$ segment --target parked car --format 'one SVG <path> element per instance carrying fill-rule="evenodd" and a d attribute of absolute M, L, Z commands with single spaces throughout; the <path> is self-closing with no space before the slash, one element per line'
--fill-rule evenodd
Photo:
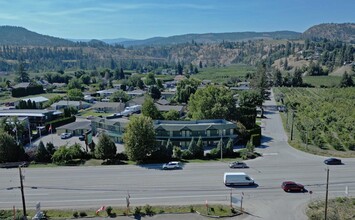
<path fill-rule="evenodd" d="M 181 166 L 180 162 L 176 161 L 173 161 L 165 164 L 163 164 L 162 169 L 166 170 L 169 169 L 180 169 L 181 167 Z"/>
<path fill-rule="evenodd" d="M 60 135 L 61 139 L 66 139 L 71 137 L 73 135 L 70 133 L 63 133 Z"/>
<path fill-rule="evenodd" d="M 85 135 L 80 135 L 79 138 L 79 140 L 84 141 L 85 139 Z"/>
<path fill-rule="evenodd" d="M 325 160 L 324 159 L 324 163 L 328 165 L 341 165 L 342 163 L 343 162 L 339 159 L 335 158 L 329 158 Z"/>
<path fill-rule="evenodd" d="M 286 192 L 297 191 L 301 191 L 302 193 L 305 189 L 303 185 L 292 181 L 286 181 L 282 183 L 281 188 Z"/>
<path fill-rule="evenodd" d="M 245 164 L 247 163 L 237 161 L 235 162 L 233 162 L 229 164 L 229 167 L 232 168 L 245 168 L 249 167 Z"/>

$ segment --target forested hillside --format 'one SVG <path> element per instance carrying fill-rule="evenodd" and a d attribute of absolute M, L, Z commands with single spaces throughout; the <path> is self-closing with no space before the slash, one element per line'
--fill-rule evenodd
<path fill-rule="evenodd" d="M 321 24 L 313 26 L 307 30 L 302 34 L 302 37 L 306 39 L 317 38 L 325 38 L 331 40 L 338 40 L 346 42 L 350 42 L 355 43 L 355 23 L 350 23 L 338 24 L 332 23 L 329 23 L 325 24 Z"/>
<path fill-rule="evenodd" d="M 146 72 L 153 71 L 158 74 L 165 69 L 172 69 L 179 73 L 186 72 L 192 73 L 196 68 L 225 66 L 238 63 L 250 65 L 256 65 L 262 61 L 269 67 L 273 66 L 281 70 L 294 72 L 298 68 L 301 72 L 310 75 L 326 75 L 344 65 L 349 65 L 348 70 L 352 71 L 355 51 L 354 45 L 337 40 L 331 40 L 320 38 L 302 40 L 272 39 L 260 39 L 236 41 L 236 33 L 228 33 L 199 35 L 194 38 L 190 35 L 184 35 L 187 42 L 174 44 L 132 47 L 125 47 L 121 45 L 110 45 L 98 40 L 93 40 L 88 42 L 70 43 L 66 46 L 52 46 L 62 42 L 66 44 L 66 40 L 39 35 L 21 28 L 12 28 L 18 31 L 15 38 L 22 38 L 28 40 L 33 39 L 32 45 L 28 46 L 17 43 L 0 43 L 0 72 L 14 72 L 20 62 L 24 63 L 27 70 L 35 72 L 67 70 L 84 70 L 105 69 L 124 69 L 139 72 Z M 292 32 L 271 32 L 274 34 L 248 33 L 238 33 L 239 37 L 263 36 L 268 38 L 297 36 Z M 204 37 L 215 42 L 213 43 L 202 43 Z M 45 46 L 35 46 L 39 38 Z M 29 34 L 36 37 L 29 38 Z M 45 43 L 47 38 L 50 43 Z"/>
<path fill-rule="evenodd" d="M 0 45 L 8 45 L 31 46 L 66 46 L 73 45 L 74 43 L 68 40 L 62 39 L 60 38 L 43 35 L 33 32 L 21 27 L 5 26 L 0 26 Z"/>

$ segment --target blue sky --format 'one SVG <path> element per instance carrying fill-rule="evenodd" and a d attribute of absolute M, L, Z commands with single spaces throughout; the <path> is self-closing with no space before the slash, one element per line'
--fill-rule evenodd
<path fill-rule="evenodd" d="M 288 30 L 302 32 L 313 25 L 323 23 L 334 23 L 355 22 L 355 0 L 0 0 L 0 25 L 20 26 L 39 33 L 64 38 L 87 39 L 105 39 L 120 38 L 143 39 L 158 36 L 168 36 L 192 33 L 209 33 L 255 31 L 259 32 L 264 31 Z"/>

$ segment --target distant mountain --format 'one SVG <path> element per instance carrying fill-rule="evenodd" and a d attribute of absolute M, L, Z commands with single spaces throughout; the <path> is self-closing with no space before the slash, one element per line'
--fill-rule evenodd
<path fill-rule="evenodd" d="M 0 26 L 0 45 L 8 45 L 31 46 L 69 46 L 74 44 L 74 43 L 68 40 L 62 39 L 60 38 L 43 35 L 33 32 L 21 27 L 9 26 Z"/>
<path fill-rule="evenodd" d="M 117 38 L 115 39 L 101 39 L 100 41 L 104 42 L 108 44 L 114 45 L 115 44 L 120 44 L 121 42 L 128 41 L 135 41 L 134 39 L 124 38 Z M 74 42 L 89 42 L 95 39 L 67 39 Z"/>
<path fill-rule="evenodd" d="M 302 34 L 302 37 L 306 39 L 315 38 L 326 38 L 332 40 L 339 40 L 347 42 L 355 42 L 355 23 L 344 23 L 340 24 L 332 23 L 326 23 L 317 25 L 311 27 Z"/>
<path fill-rule="evenodd" d="M 300 39 L 301 33 L 290 31 L 276 31 L 274 32 L 243 32 L 221 33 L 217 33 L 195 34 L 191 34 L 179 35 L 167 37 L 156 37 L 143 40 L 124 41 L 120 43 L 127 46 L 152 45 L 160 45 L 173 44 L 177 44 L 195 41 L 197 43 L 218 43 L 224 41 L 240 41 L 244 40 L 267 39 Z"/>
<path fill-rule="evenodd" d="M 117 38 L 115 39 L 104 39 L 100 40 L 108 44 L 121 44 L 122 42 L 129 41 L 135 41 L 134 39 L 124 38 Z"/>

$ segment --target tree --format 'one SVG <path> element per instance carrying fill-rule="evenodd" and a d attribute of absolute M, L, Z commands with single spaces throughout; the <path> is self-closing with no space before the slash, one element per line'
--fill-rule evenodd
<path fill-rule="evenodd" d="M 231 156 L 233 156 L 234 152 L 233 145 L 233 140 L 230 138 L 227 143 L 226 148 L 226 155 Z"/>
<path fill-rule="evenodd" d="M 149 89 L 150 96 L 154 99 L 159 99 L 161 97 L 161 93 L 158 87 L 156 86 L 151 86 Z"/>
<path fill-rule="evenodd" d="M 203 68 L 202 61 L 200 61 L 199 64 L 199 68 L 202 69 Z"/>
<path fill-rule="evenodd" d="M 354 86 L 354 83 L 352 78 L 351 75 L 349 75 L 345 70 L 345 73 L 343 75 L 340 83 L 339 86 L 340 87 L 344 88 L 345 87 L 350 87 Z"/>
<path fill-rule="evenodd" d="M 172 109 L 167 112 L 163 114 L 165 120 L 179 120 L 180 118 L 180 113 L 176 110 L 174 109 Z"/>
<path fill-rule="evenodd" d="M 148 85 L 156 85 L 156 82 L 155 78 L 154 73 L 148 73 L 145 80 L 145 84 Z"/>
<path fill-rule="evenodd" d="M 122 102 L 124 103 L 130 100 L 130 96 L 125 92 L 123 90 L 119 90 L 115 92 L 110 96 L 110 101 L 113 102 Z"/>
<path fill-rule="evenodd" d="M 83 100 L 84 96 L 80 89 L 71 89 L 67 91 L 67 95 L 69 99 L 70 100 L 75 101 L 79 101 Z"/>
<path fill-rule="evenodd" d="M 18 68 L 17 72 L 16 74 L 18 75 L 16 79 L 16 81 L 20 83 L 25 82 L 29 82 L 30 80 L 29 75 L 25 70 L 24 63 L 22 62 L 20 62 Z"/>
<path fill-rule="evenodd" d="M 245 91 L 241 92 L 238 99 L 239 99 L 239 105 L 243 107 L 251 107 L 262 106 L 263 98 L 257 91 L 250 90 L 252 91 Z"/>
<path fill-rule="evenodd" d="M 296 68 L 293 75 L 292 81 L 292 85 L 295 87 L 299 87 L 303 85 L 302 73 L 301 69 L 297 68 Z"/>
<path fill-rule="evenodd" d="M 177 69 L 177 73 L 180 75 L 184 74 L 183 73 L 183 67 L 180 62 L 178 62 Z"/>
<path fill-rule="evenodd" d="M 139 89 L 142 89 L 144 88 L 144 84 L 140 76 L 138 75 L 132 75 L 128 80 L 128 82 L 127 82 L 129 86 L 141 88 Z"/>
<path fill-rule="evenodd" d="M 38 162 L 43 162 L 45 163 L 50 162 L 51 158 L 51 155 L 50 154 L 45 147 L 45 146 L 42 141 L 40 141 L 37 147 L 37 149 L 35 157 L 35 161 Z"/>
<path fill-rule="evenodd" d="M 203 158 L 204 156 L 204 147 L 202 137 L 200 136 L 197 142 L 196 146 L 195 157 L 198 158 Z"/>
<path fill-rule="evenodd" d="M 78 79 L 76 78 L 71 79 L 68 83 L 68 86 L 67 86 L 69 90 L 72 89 L 76 89 L 81 90 L 82 86 L 82 82 Z"/>
<path fill-rule="evenodd" d="M 155 136 L 155 132 L 152 119 L 148 117 L 140 115 L 141 116 L 135 116 L 131 117 L 130 121 L 127 126 L 123 138 L 125 151 L 129 159 L 133 161 L 142 162 L 149 158 L 150 154 L 157 150 L 158 148 L 156 144 Z"/>
<path fill-rule="evenodd" d="M 232 120 L 236 118 L 236 108 L 232 93 L 224 87 L 219 87 L 210 85 L 204 88 L 197 90 L 195 94 L 191 95 L 188 107 L 189 107 L 189 116 L 194 119 L 223 119 Z"/>
<path fill-rule="evenodd" d="M 142 114 L 147 117 L 149 117 L 154 120 L 161 119 L 162 117 L 161 113 L 158 110 L 154 103 L 154 101 L 151 97 L 147 96 L 146 97 L 142 106 Z"/>
<path fill-rule="evenodd" d="M 106 160 L 110 160 L 114 159 L 115 155 L 116 155 L 117 149 L 115 144 L 107 134 L 103 133 L 101 134 L 100 135 L 99 140 L 95 148 L 95 149 L 94 153 L 96 158 Z"/>
<path fill-rule="evenodd" d="M 251 78 L 250 83 L 251 87 L 257 91 L 260 95 L 262 97 L 264 97 L 265 96 L 268 85 L 266 73 L 266 65 L 267 64 L 263 63 L 259 65 L 257 71 L 253 77 Z"/>
<path fill-rule="evenodd" d="M 3 131 L 0 131 L 0 163 L 10 162 L 14 162 L 19 161 L 19 159 L 23 157 L 24 153 L 24 151 L 22 147 L 20 145 L 16 144 L 16 140 L 10 135 L 7 133 Z"/>
<path fill-rule="evenodd" d="M 283 81 L 282 76 L 282 74 L 280 70 L 276 70 L 274 73 L 274 86 L 277 87 L 282 86 Z"/>
<path fill-rule="evenodd" d="M 191 95 L 195 93 L 200 83 L 198 80 L 194 79 L 186 79 L 181 81 L 180 81 L 177 86 L 177 91 L 175 95 L 175 100 L 180 103 L 187 103 Z"/>
<path fill-rule="evenodd" d="M 161 79 L 157 79 L 157 86 L 158 88 L 163 90 L 164 89 L 163 82 Z"/>

